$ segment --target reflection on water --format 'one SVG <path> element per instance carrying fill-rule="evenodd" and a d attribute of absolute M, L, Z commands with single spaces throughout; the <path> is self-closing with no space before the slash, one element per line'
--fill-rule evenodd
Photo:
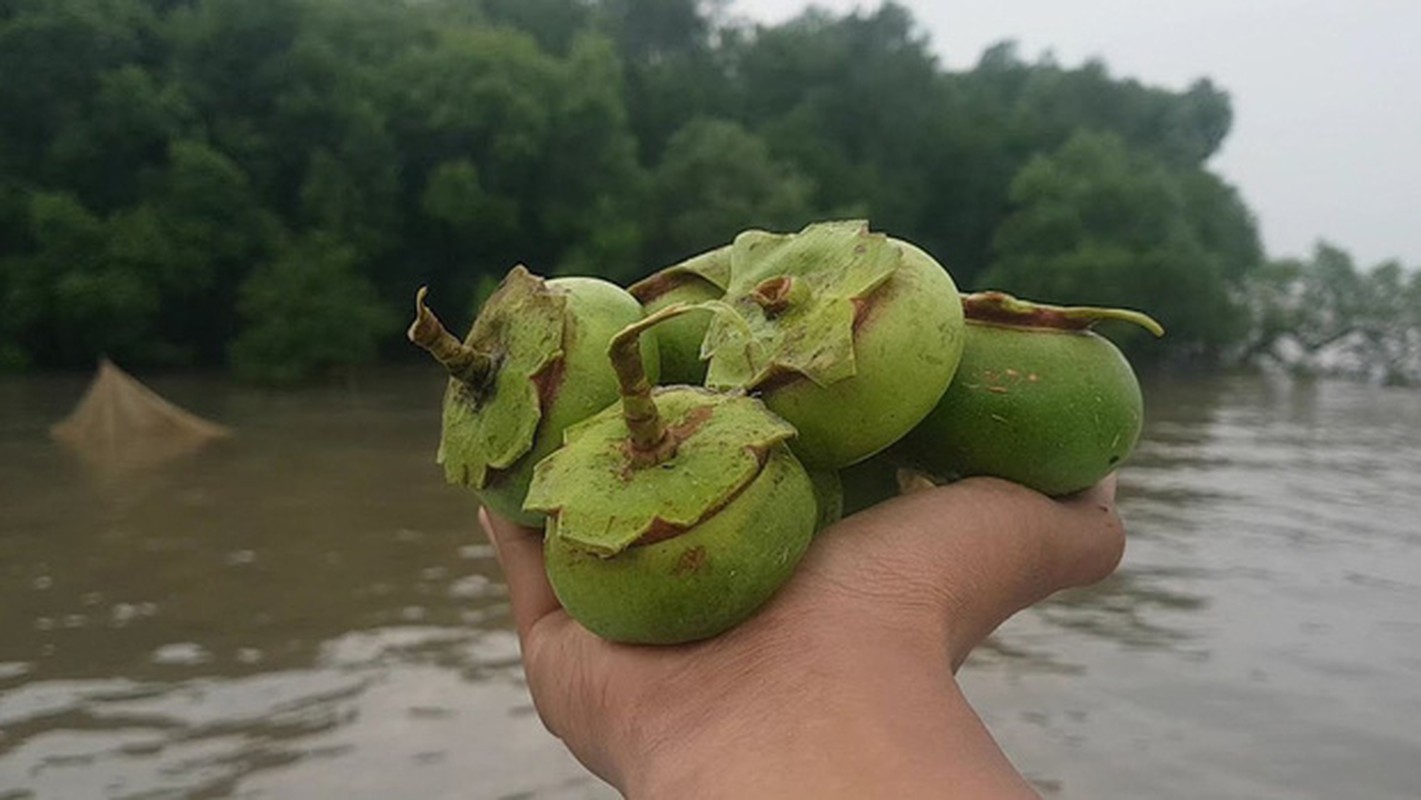
<path fill-rule="evenodd" d="M 1417 392 L 1333 383 L 1303 384 L 1238 378 L 1147 387 L 1149 424 L 1139 451 L 1122 475 L 1121 499 L 1131 539 L 1119 573 L 1097 587 L 1066 593 L 1012 620 L 964 672 L 964 682 L 1008 752 L 1049 797 L 1256 798 L 1414 798 L 1421 783 L 1421 687 L 1421 622 L 1421 398 Z"/>
<path fill-rule="evenodd" d="M 1037 611 L 1045 620 L 1067 629 L 1113 639 L 1125 645 L 1152 648 L 1179 647 L 1190 638 L 1189 630 L 1170 622 L 1171 612 L 1193 612 L 1207 604 L 1204 597 L 1168 588 L 1169 584 L 1185 577 L 1183 570 L 1160 568 L 1129 568 L 1088 589 L 1064 592 Z"/>
<path fill-rule="evenodd" d="M 83 390 L 80 378 L 0 382 L 0 798 L 159 797 L 610 797 L 542 729 L 525 694 L 498 571 L 472 524 L 472 503 L 442 482 L 431 461 L 442 381 L 420 371 L 386 373 L 344 388 L 273 394 L 195 378 L 152 382 L 172 400 L 237 429 L 237 438 L 161 468 L 135 472 L 96 471 L 46 439 L 45 430 Z M 968 663 L 962 680 L 1008 751 L 1048 797 L 1412 797 L 1421 781 L 1421 617 L 1421 395 L 1400 390 L 1236 378 L 1148 387 L 1150 428 L 1120 490 L 1132 540 L 1121 572 L 1097 587 L 1067 593 L 1013 620 Z"/>
<path fill-rule="evenodd" d="M 237 429 L 237 438 L 155 470 L 99 470 L 45 439 L 45 428 L 79 393 L 78 381 L 10 383 L 0 393 L 0 798 L 163 797 L 609 797 L 543 730 L 526 695 L 492 551 L 473 530 L 473 505 L 465 494 L 445 486 L 431 460 L 442 380 L 422 371 L 388 376 L 353 387 L 277 395 L 191 379 L 153 382 L 160 393 Z"/>

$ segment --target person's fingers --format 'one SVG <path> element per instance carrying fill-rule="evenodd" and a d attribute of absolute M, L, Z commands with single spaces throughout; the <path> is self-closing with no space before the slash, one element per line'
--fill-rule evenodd
<path fill-rule="evenodd" d="M 480 525 L 489 537 L 505 575 L 513 616 L 520 638 L 526 643 L 534 624 L 561 607 L 545 574 L 541 537 L 537 530 L 519 526 L 481 507 L 479 516 Z"/>
<path fill-rule="evenodd" d="M 601 717 L 588 711 L 589 704 L 603 695 L 592 688 L 604 684 L 606 676 L 596 674 L 603 661 L 591 646 L 596 638 L 563 613 L 546 575 L 540 531 L 519 526 L 481 507 L 478 520 L 489 538 L 505 575 L 513 615 L 523 655 L 524 672 L 534 705 L 542 722 L 554 736 L 583 742 L 581 758 L 600 775 L 609 775 L 611 760 L 599 754 L 596 736 L 584 733 L 587 725 L 597 726 Z"/>
<path fill-rule="evenodd" d="M 1058 499 L 1058 503 L 1076 512 L 1077 524 L 1066 528 L 1059 541 L 1055 556 L 1063 582 L 1062 588 L 1087 585 L 1100 581 L 1114 571 L 1123 556 L 1125 541 L 1124 527 L 1118 515 L 1115 500 L 1118 476 L 1112 473 L 1096 485 L 1067 498 Z"/>
<path fill-rule="evenodd" d="M 944 626 L 955 659 L 959 658 L 1013 614 L 1061 589 L 1100 581 L 1114 569 L 1123 554 L 1124 530 L 1115 511 L 1112 479 L 1065 500 L 1055 500 L 1015 484 L 993 479 L 973 479 L 906 495 L 857 515 L 829 534 L 834 547 L 814 568 L 858 596 L 869 595 L 869 606 L 888 602 L 903 620 Z"/>

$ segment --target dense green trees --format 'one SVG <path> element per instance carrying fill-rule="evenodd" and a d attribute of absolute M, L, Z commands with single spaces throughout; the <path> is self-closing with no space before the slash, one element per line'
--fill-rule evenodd
<path fill-rule="evenodd" d="M 775 230 L 797 230 L 812 220 L 811 184 L 791 166 L 775 161 L 767 144 L 732 121 L 698 118 L 687 123 L 672 137 L 652 178 L 652 202 L 647 219 L 652 238 L 648 238 L 645 249 L 653 263 L 670 263 L 692 253 L 707 250 L 726 242 L 725 232 L 757 227 Z"/>
<path fill-rule="evenodd" d="M 812 219 L 857 214 L 936 253 L 965 289 L 995 286 L 1054 301 L 1131 304 L 1159 314 L 1172 336 L 1143 352 L 1206 360 L 1269 352 L 1295 327 L 1325 338 L 1323 320 L 1299 317 L 1298 292 L 1323 293 L 1340 317 L 1392 308 L 1365 328 L 1372 361 L 1404 362 L 1416 338 L 1417 280 L 1397 268 L 1350 274 L 1371 300 L 1361 302 L 1318 262 L 1266 263 L 1249 210 L 1206 163 L 1227 135 L 1232 113 L 1226 94 L 1205 80 L 1177 93 L 1115 78 L 1098 62 L 1074 69 L 1021 59 L 1009 43 L 989 49 L 971 71 L 944 72 L 906 10 L 889 2 L 874 12 L 838 16 L 816 11 L 771 28 L 727 22 L 721 3 L 704 0 L 6 0 L 0 3 L 0 368 L 82 365 L 103 351 L 132 364 L 230 364 L 256 380 L 285 381 L 404 351 L 397 332 L 414 287 L 428 283 L 447 308 L 472 310 L 474 296 L 515 262 L 544 273 L 578 271 L 627 281 L 755 226 L 790 229 Z"/>
<path fill-rule="evenodd" d="M 995 241 L 996 261 L 983 277 L 986 284 L 1027 295 L 1040 295 L 1061 303 L 1110 305 L 1148 309 L 1169 331 L 1175 351 L 1211 356 L 1241 332 L 1243 320 L 1228 290 L 1254 263 L 1232 263 L 1228 236 L 1207 229 L 1214 203 L 1202 207 L 1187 200 L 1186 178 L 1146 152 L 1131 152 L 1117 135 L 1080 132 L 1054 153 L 1037 156 L 1020 170 L 1010 185 L 1014 210 L 999 226 Z M 1256 236 L 1246 217 L 1235 223 L 1245 229 L 1241 246 L 1258 255 Z"/>
<path fill-rule="evenodd" d="M 376 355 L 379 339 L 397 328 L 394 317 L 383 307 L 369 282 L 356 269 L 360 256 L 351 244 L 330 233 L 316 233 L 295 243 L 276 260 L 262 265 L 242 284 L 237 308 L 248 323 L 231 347 L 231 360 L 240 375 L 267 383 L 288 383 L 326 368 L 370 360 Z"/>

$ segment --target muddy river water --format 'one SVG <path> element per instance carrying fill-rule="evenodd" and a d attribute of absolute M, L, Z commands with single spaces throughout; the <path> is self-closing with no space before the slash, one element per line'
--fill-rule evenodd
<path fill-rule="evenodd" d="M 541 727 L 525 692 L 497 565 L 473 524 L 473 501 L 445 484 L 432 462 L 441 380 L 424 370 L 390 370 L 339 386 L 273 393 L 197 377 L 154 378 L 152 386 L 179 403 L 237 429 L 233 440 L 158 467 L 123 471 L 86 462 L 46 437 L 84 388 L 78 376 L 0 380 L 0 798 L 606 798 L 615 794 L 584 772 Z M 1119 573 L 1097 587 L 1060 596 L 1011 620 L 964 668 L 961 681 L 1010 756 L 1048 798 L 1413 798 L 1421 796 L 1421 391 L 1233 377 L 1147 385 L 1149 428 L 1120 488 L 1131 543 Z"/>

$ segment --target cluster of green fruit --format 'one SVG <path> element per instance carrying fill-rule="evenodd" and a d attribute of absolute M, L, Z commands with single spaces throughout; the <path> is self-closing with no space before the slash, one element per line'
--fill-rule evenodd
<path fill-rule="evenodd" d="M 842 516 L 898 493 L 897 469 L 906 463 L 940 481 L 981 474 L 1007 478 L 1057 496 L 1093 485 L 1129 454 L 1143 422 L 1139 386 L 1123 355 L 1089 328 L 1101 319 L 1125 319 L 1160 333 L 1157 323 L 1136 312 L 1034 305 L 997 292 L 961 296 L 947 271 L 920 248 L 869 230 L 862 220 L 813 224 L 796 234 L 744 231 L 733 243 L 659 272 L 626 290 L 592 277 L 541 279 L 516 266 L 486 303 L 464 341 L 446 332 L 418 295 L 410 339 L 432 353 L 450 374 L 438 457 L 450 481 L 470 487 L 491 510 L 523 524 L 544 527 L 548 578 L 567 612 L 597 634 L 615 641 L 666 644 L 711 637 L 749 617 L 789 577 L 816 532 Z"/>

